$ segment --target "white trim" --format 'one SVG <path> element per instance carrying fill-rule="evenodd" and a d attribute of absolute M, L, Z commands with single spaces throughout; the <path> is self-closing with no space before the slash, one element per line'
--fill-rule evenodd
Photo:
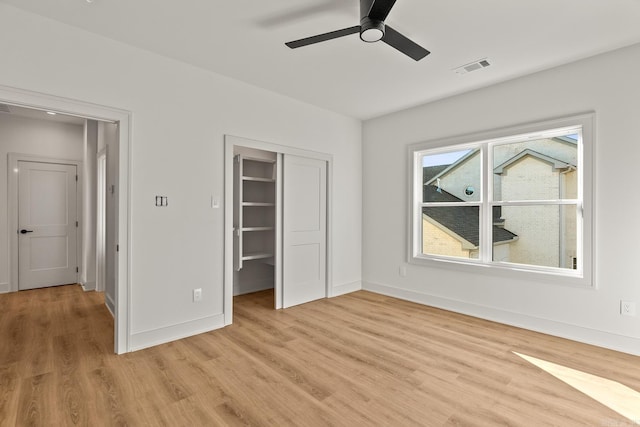
<path fill-rule="evenodd" d="M 218 314 L 197 319 L 174 325 L 169 326 L 132 334 L 130 342 L 131 344 L 131 351 L 135 351 L 192 336 L 208 332 L 220 328 L 224 326 L 224 314 Z"/>
<path fill-rule="evenodd" d="M 118 239 L 120 248 L 117 277 L 114 331 L 114 351 L 119 354 L 130 351 L 130 327 L 129 320 L 131 316 L 130 310 L 131 246 L 130 234 L 131 218 L 129 206 L 131 191 L 129 178 L 130 174 L 131 132 L 131 113 L 127 111 L 71 99 L 39 93 L 31 91 L 4 86 L 0 86 L 0 102 L 7 104 L 52 111 L 102 121 L 118 123 L 119 147 L 119 186 Z"/>
<path fill-rule="evenodd" d="M 96 240 L 96 283 L 95 290 L 101 292 L 105 292 L 106 272 L 106 256 L 105 252 L 106 248 L 106 235 L 104 232 L 106 229 L 106 174 L 107 165 L 106 165 L 108 146 L 106 146 L 98 152 L 96 156 Z"/>
<path fill-rule="evenodd" d="M 362 290 L 362 282 L 358 280 L 353 282 L 343 284 L 333 287 L 331 297 L 335 297 L 357 291 Z"/>
<path fill-rule="evenodd" d="M 284 155 L 281 153 L 277 153 L 276 158 L 276 195 L 275 204 L 276 221 L 275 244 L 275 259 L 278 263 L 278 268 L 275 268 L 274 287 L 275 309 L 283 309 L 283 286 L 282 286 L 284 274 L 282 261 L 283 257 L 283 224 L 283 186 L 283 169 Z"/>
<path fill-rule="evenodd" d="M 408 209 L 406 256 L 408 264 L 443 267 L 478 273 L 493 273 L 513 278 L 521 278 L 526 277 L 551 283 L 591 289 L 597 289 L 595 281 L 595 213 L 594 192 L 595 172 L 594 168 L 595 138 L 595 112 L 589 112 L 576 115 L 524 124 L 483 132 L 407 145 L 408 185 L 408 198 L 410 205 Z M 481 170 L 483 201 L 480 220 L 484 226 L 480 228 L 483 253 L 483 258 L 479 260 L 422 254 L 421 241 L 421 207 L 426 205 L 440 206 L 451 205 L 460 206 L 477 204 L 477 202 L 443 203 L 421 203 L 422 199 L 422 175 L 421 152 L 427 150 L 439 152 L 477 147 L 479 145 L 488 144 L 488 150 L 480 150 L 484 158 L 480 165 L 492 164 L 492 146 L 516 141 L 551 137 L 563 132 L 570 135 L 577 127 L 581 127 L 582 144 L 578 144 L 578 155 L 580 167 L 578 171 L 578 200 L 582 199 L 581 211 L 583 216 L 578 218 L 578 227 L 582 227 L 582 233 L 578 233 L 578 257 L 582 262 L 577 271 L 561 268 L 557 269 L 530 265 L 494 262 L 487 258 L 491 253 L 489 241 L 484 234 L 491 229 L 493 205 L 523 206 L 548 204 L 555 205 L 576 204 L 576 200 L 552 201 L 492 201 L 492 182 L 488 181 L 489 171 Z"/>
<path fill-rule="evenodd" d="M 115 320 L 115 303 L 111 295 L 104 293 L 105 297 L 105 305 L 112 316 Z"/>
<path fill-rule="evenodd" d="M 85 292 L 91 291 L 95 291 L 96 286 L 96 282 L 94 281 L 88 281 L 81 284 L 82 287 Z"/>
<path fill-rule="evenodd" d="M 6 293 L 10 292 L 9 288 L 9 284 L 8 282 L 6 283 L 0 283 L 0 294 L 5 293 Z"/>
<path fill-rule="evenodd" d="M 42 163 L 75 166 L 78 179 L 76 183 L 76 221 L 80 222 L 83 202 L 82 181 L 83 177 L 82 172 L 82 162 L 78 160 L 71 160 L 62 158 L 38 156 L 38 155 L 15 153 L 8 153 L 8 198 L 9 250 L 9 286 L 10 292 L 17 292 L 19 289 L 19 264 L 17 255 L 19 252 L 19 241 L 17 231 L 19 226 L 18 207 L 18 197 L 19 193 L 18 182 L 18 176 L 15 172 L 18 168 L 18 162 L 23 161 L 37 163 Z M 82 241 L 82 227 L 77 227 L 76 234 L 76 266 L 81 267 L 81 260 L 83 248 Z M 81 273 L 76 271 L 76 283 Z"/>
<path fill-rule="evenodd" d="M 231 325 L 233 316 L 233 184 L 233 169 L 234 147 L 239 146 L 277 153 L 280 159 L 281 154 L 293 155 L 315 159 L 327 162 L 327 185 L 326 266 L 326 287 L 325 294 L 327 298 L 333 296 L 332 266 L 332 230 L 333 156 L 330 154 L 306 150 L 288 146 L 248 139 L 231 135 L 225 135 L 225 158 L 224 165 L 225 169 L 224 214 L 224 300 L 223 304 L 224 320 L 224 325 Z M 281 224 L 281 213 L 277 215 L 276 246 L 276 259 L 282 261 Z M 275 284 L 275 295 L 282 295 L 282 282 L 281 265 L 276 261 Z M 282 301 L 276 301 L 275 308 L 282 308 Z M 278 168 L 278 178 L 282 183 L 281 168 Z"/>
<path fill-rule="evenodd" d="M 640 339 L 575 325 L 490 307 L 441 297 L 425 293 L 402 289 L 377 283 L 363 281 L 363 289 L 372 292 L 462 314 L 550 335 L 597 346 L 634 355 L 640 356 Z"/>

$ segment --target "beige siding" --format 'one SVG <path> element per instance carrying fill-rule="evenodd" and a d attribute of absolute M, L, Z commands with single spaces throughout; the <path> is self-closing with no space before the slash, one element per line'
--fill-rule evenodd
<path fill-rule="evenodd" d="M 464 201 L 475 201 L 479 200 L 481 187 L 480 170 L 480 156 L 478 151 L 470 157 L 440 178 L 440 185 L 442 189 Z M 473 186 L 476 191 L 472 196 L 465 195 L 464 191 L 467 186 Z M 433 186 L 437 183 L 434 181 Z"/>
<path fill-rule="evenodd" d="M 574 208 L 551 206 L 532 206 L 530 207 L 503 207 L 502 215 L 505 220 L 505 228 L 519 235 L 519 240 L 512 244 L 510 256 L 512 262 L 557 267 L 571 267 L 571 257 L 576 255 L 576 212 Z M 502 191 L 505 200 L 556 199 L 562 197 L 575 198 L 576 190 L 576 172 L 561 173 L 557 171 L 548 163 L 532 157 L 525 157 L 509 167 L 502 176 Z"/>
<path fill-rule="evenodd" d="M 541 139 L 517 143 L 505 144 L 494 147 L 493 154 L 493 168 L 497 167 L 517 155 L 524 150 L 529 149 L 553 158 L 563 161 L 572 165 L 577 165 L 577 153 L 576 144 L 563 142 L 556 139 Z M 493 188 L 495 200 L 506 200 L 502 193 L 502 176 L 493 174 L 494 184 Z"/>
<path fill-rule="evenodd" d="M 561 267 L 572 268 L 572 258 L 577 256 L 577 212 L 575 206 L 567 206 L 561 213 L 563 216 L 563 223 L 566 225 L 563 234 L 564 238 L 561 249 Z M 561 175 L 561 197 L 566 198 L 577 198 L 577 171 L 571 171 Z"/>
<path fill-rule="evenodd" d="M 452 235 L 446 232 L 440 227 L 433 224 L 428 220 L 423 218 L 423 253 L 428 254 L 451 256 L 469 258 L 469 250 L 464 249 L 461 241 Z"/>

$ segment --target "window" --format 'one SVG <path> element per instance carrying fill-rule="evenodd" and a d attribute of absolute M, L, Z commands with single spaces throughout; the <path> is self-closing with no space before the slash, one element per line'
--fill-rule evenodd
<path fill-rule="evenodd" d="M 409 149 L 412 171 L 410 262 L 453 266 L 459 268 L 489 267 L 500 274 L 519 275 L 533 274 L 537 278 L 548 277 L 551 281 L 592 287 L 592 166 L 592 114 L 513 128 L 474 136 L 412 145 Z"/>

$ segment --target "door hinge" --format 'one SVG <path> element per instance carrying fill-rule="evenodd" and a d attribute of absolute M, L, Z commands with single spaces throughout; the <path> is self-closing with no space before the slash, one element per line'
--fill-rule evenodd
<path fill-rule="evenodd" d="M 76 228 L 77 228 L 79 224 L 77 220 L 76 223 Z"/>
<path fill-rule="evenodd" d="M 116 247 L 116 252 L 119 252 L 119 244 L 117 244 Z"/>
<path fill-rule="evenodd" d="M 76 173 L 75 177 L 76 183 L 78 180 L 78 176 Z"/>
<path fill-rule="evenodd" d="M 76 267 L 76 273 L 79 273 L 79 267 Z"/>

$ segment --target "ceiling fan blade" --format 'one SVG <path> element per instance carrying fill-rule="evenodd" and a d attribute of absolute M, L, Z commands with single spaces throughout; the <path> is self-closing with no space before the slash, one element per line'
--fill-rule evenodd
<path fill-rule="evenodd" d="M 417 61 L 418 61 L 431 53 L 430 52 L 406 37 L 387 25 L 385 28 L 385 34 L 382 40 L 385 43 Z"/>
<path fill-rule="evenodd" d="M 373 3 L 367 15 L 370 19 L 382 21 L 385 21 L 396 1 L 397 0 L 373 0 Z"/>
<path fill-rule="evenodd" d="M 361 32 L 360 31 L 360 26 L 355 26 L 347 28 L 330 32 L 309 37 L 285 43 L 289 48 L 293 49 L 317 43 L 322 42 L 341 37 Z"/>

